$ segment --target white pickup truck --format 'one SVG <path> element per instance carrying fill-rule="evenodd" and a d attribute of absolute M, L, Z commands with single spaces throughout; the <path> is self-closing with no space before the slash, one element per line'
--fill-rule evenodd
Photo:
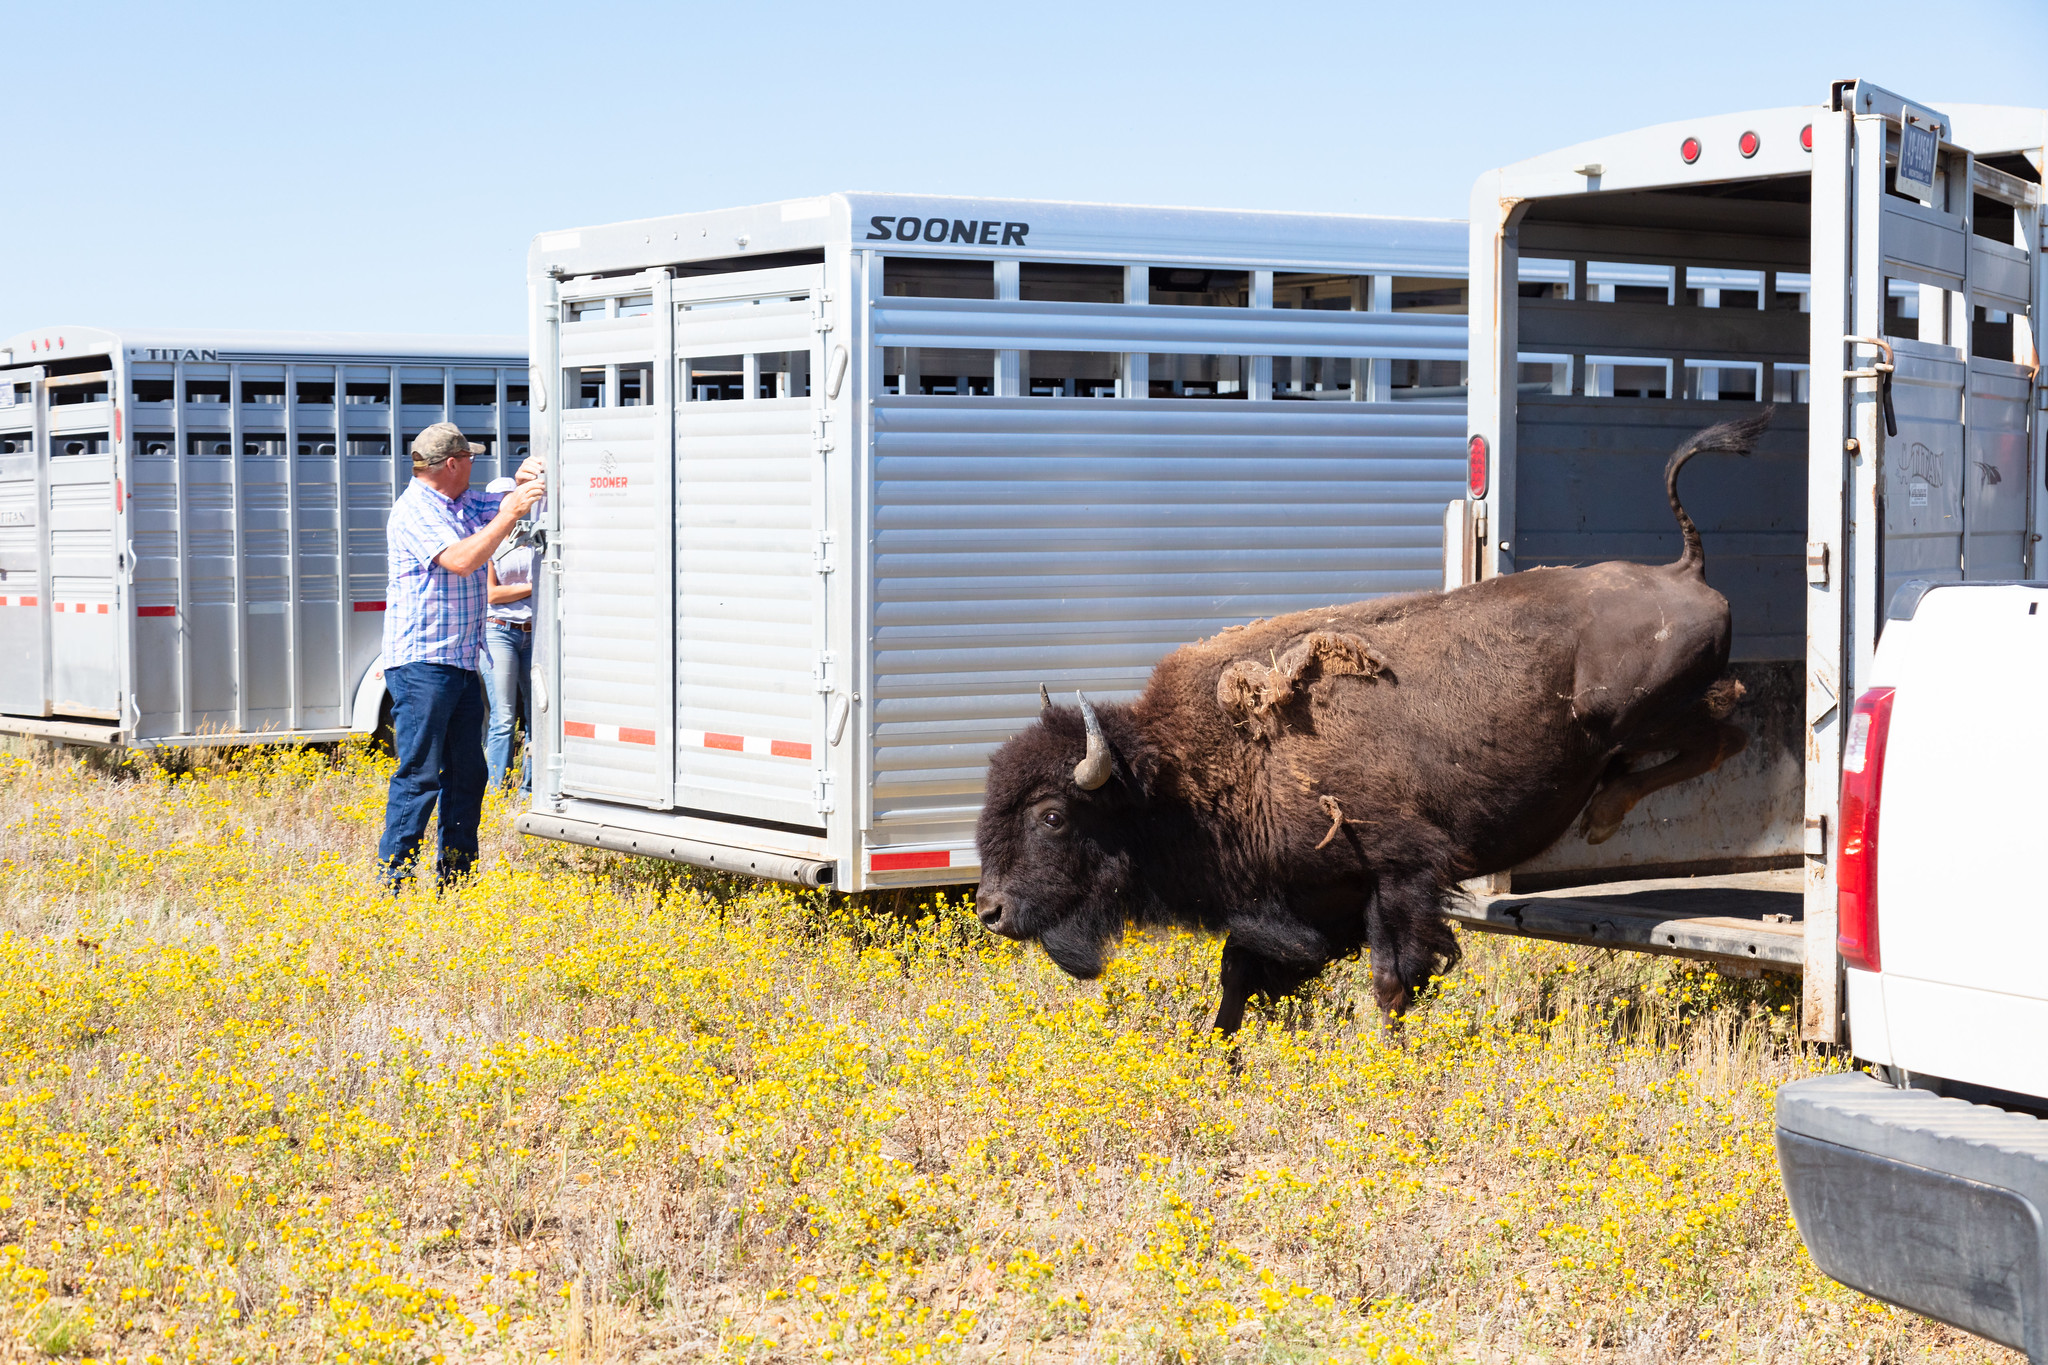
<path fill-rule="evenodd" d="M 2037 583 L 1908 584 L 1896 595 L 1847 736 L 1836 865 L 1850 1048 L 1870 1071 L 1828 1075 L 1784 1086 L 1776 1097 L 1777 1141 L 1781 1170 L 1801 1235 L 1819 1268 L 1847 1285 L 2048 1360 L 2048 1121 L 2048 1017 L 2048 826 L 2035 799 L 2048 745 L 2048 585 Z"/>

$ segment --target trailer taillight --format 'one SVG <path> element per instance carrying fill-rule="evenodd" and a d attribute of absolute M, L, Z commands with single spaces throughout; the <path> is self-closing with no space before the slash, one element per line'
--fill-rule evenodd
<path fill-rule="evenodd" d="M 1841 956 L 1850 965 L 1872 971 L 1881 971 L 1877 893 L 1879 819 L 1885 752 L 1895 689 L 1880 686 L 1866 691 L 1856 702 L 1847 737 L 1839 812 L 1840 832 L 1836 870 L 1838 893 L 1837 943 Z"/>
<path fill-rule="evenodd" d="M 1738 146 L 1741 155 L 1746 159 L 1754 157 L 1760 148 L 1760 137 L 1753 131 L 1746 131 L 1739 137 Z"/>
<path fill-rule="evenodd" d="M 1809 124 L 1803 127 L 1800 136 L 1800 143 L 1804 151 L 1811 152 L 1813 147 L 1813 126 Z"/>
<path fill-rule="evenodd" d="M 1470 436 L 1468 447 L 1468 486 L 1471 498 L 1482 498 L 1486 496 L 1489 483 L 1489 452 L 1486 440 L 1483 435 Z"/>
<path fill-rule="evenodd" d="M 1698 139 L 1693 137 L 1687 137 L 1682 142 L 1679 150 L 1683 161 L 1690 166 L 1697 161 L 1701 153 L 1701 145 Z"/>

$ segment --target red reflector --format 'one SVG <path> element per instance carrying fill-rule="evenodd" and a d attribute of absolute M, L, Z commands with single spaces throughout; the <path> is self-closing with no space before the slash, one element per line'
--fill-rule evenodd
<path fill-rule="evenodd" d="M 1882 687 L 1867 690 L 1856 702 L 1846 743 L 1839 815 L 1840 826 L 1837 859 L 1838 909 L 1837 932 L 1838 950 L 1847 964 L 1875 972 L 1881 970 L 1877 892 L 1879 818 L 1884 758 L 1895 689 Z"/>
<path fill-rule="evenodd" d="M 1697 138 L 1689 137 L 1682 141 L 1680 148 L 1681 159 L 1688 165 L 1695 163 L 1699 158 L 1701 151 L 1701 144 Z"/>
<path fill-rule="evenodd" d="M 744 752 L 744 740 L 743 736 L 706 732 L 704 736 L 704 748 L 740 752 Z"/>
<path fill-rule="evenodd" d="M 621 726 L 619 730 L 619 738 L 621 742 L 654 746 L 656 742 L 656 732 L 650 729 L 633 728 Z"/>
<path fill-rule="evenodd" d="M 1813 147 L 1813 126 L 1809 124 L 1803 127 L 1800 136 L 1800 143 L 1804 151 L 1811 152 Z"/>
<path fill-rule="evenodd" d="M 950 853 L 946 850 L 894 853 L 876 853 L 871 856 L 871 871 L 881 871 L 945 868 L 950 866 Z"/>
<path fill-rule="evenodd" d="M 779 740 L 773 740 L 770 745 L 771 755 L 776 756 L 808 760 L 813 755 L 810 744 Z"/>
<path fill-rule="evenodd" d="M 1741 154 L 1745 159 L 1754 157 L 1760 148 L 1760 139 L 1754 131 L 1746 131 L 1740 137 L 1738 145 Z"/>
<path fill-rule="evenodd" d="M 1472 498 L 1485 498 L 1489 484 L 1489 451 L 1485 436 L 1475 434 L 1468 439 L 1468 487 Z"/>
<path fill-rule="evenodd" d="M 595 725 L 591 723 L 579 722 L 565 722 L 563 726 L 565 736 L 594 739 L 596 735 Z"/>
<path fill-rule="evenodd" d="M 137 608 L 137 617 L 175 617 L 175 606 L 143 606 Z"/>
<path fill-rule="evenodd" d="M 358 612 L 382 612 L 386 610 L 386 603 L 382 601 L 358 601 L 353 604 L 353 611 Z"/>

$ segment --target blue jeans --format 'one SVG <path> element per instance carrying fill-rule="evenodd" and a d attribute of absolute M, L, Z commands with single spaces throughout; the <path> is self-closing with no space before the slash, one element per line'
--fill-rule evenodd
<path fill-rule="evenodd" d="M 384 684 L 392 699 L 397 765 L 389 787 L 385 830 L 377 852 L 386 882 L 394 891 L 411 879 L 428 820 L 440 804 L 437 880 L 442 886 L 468 875 L 478 855 L 478 828 L 486 778 L 483 744 L 486 705 L 479 673 L 445 664 L 413 663 L 385 670 Z"/>
<path fill-rule="evenodd" d="M 504 782 L 511 759 L 515 717 L 530 735 L 529 688 L 533 636 L 530 630 L 519 630 L 500 623 L 486 621 L 484 643 L 483 682 L 489 703 L 489 723 L 485 744 L 490 786 L 499 786 Z M 522 764 L 520 793 L 530 792 L 530 754 Z"/>

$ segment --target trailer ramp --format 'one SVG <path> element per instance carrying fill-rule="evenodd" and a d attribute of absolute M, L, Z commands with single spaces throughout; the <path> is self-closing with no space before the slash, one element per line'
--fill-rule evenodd
<path fill-rule="evenodd" d="M 1599 884 L 1527 894 L 1475 895 L 1450 909 L 1450 917 L 1464 928 L 1564 942 L 1694 958 L 1721 965 L 1800 974 L 1804 963 L 1803 870 L 1791 869 Z"/>

